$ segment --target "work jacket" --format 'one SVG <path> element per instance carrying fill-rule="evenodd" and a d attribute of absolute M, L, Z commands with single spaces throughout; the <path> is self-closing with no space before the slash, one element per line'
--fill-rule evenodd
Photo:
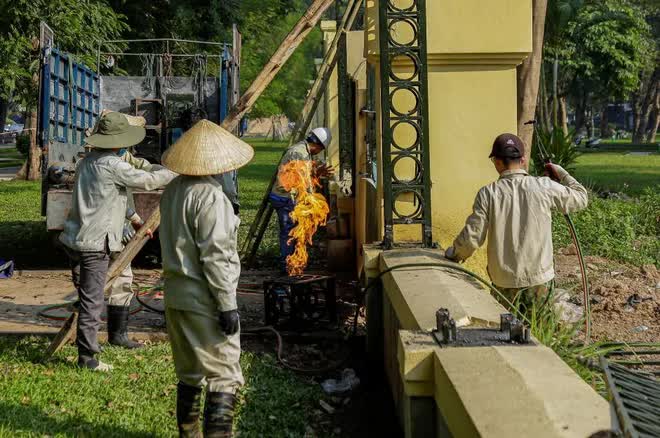
<path fill-rule="evenodd" d="M 306 141 L 302 141 L 289 147 L 284 154 L 278 165 L 278 170 L 285 164 L 295 160 L 308 161 L 311 166 L 312 156 Z M 272 193 L 280 197 L 295 199 L 295 193 L 287 191 L 282 185 L 278 178 L 277 178 L 271 193 Z M 309 185 L 311 190 L 311 182 L 310 180 Z"/>
<path fill-rule="evenodd" d="M 72 198 L 72 207 L 59 240 L 70 249 L 81 252 L 117 252 L 122 250 L 122 233 L 127 206 L 127 188 L 149 190 L 165 186 L 177 175 L 165 168 L 152 172 L 137 169 L 124 161 L 111 150 L 91 150 L 77 166 Z"/>
<path fill-rule="evenodd" d="M 531 177 L 523 170 L 511 170 L 503 172 L 498 180 L 482 188 L 478 193 L 474 203 L 473 212 L 468 218 L 465 226 L 454 242 L 455 253 L 458 260 L 464 260 L 471 256 L 476 249 L 482 245 L 488 235 L 488 272 L 494 284 L 502 288 L 516 288 L 536 286 L 554 279 L 552 231 L 552 210 L 556 209 L 565 214 L 577 211 L 586 207 L 588 202 L 588 191 L 568 173 L 563 177 L 560 184 L 546 177 Z"/>
<path fill-rule="evenodd" d="M 161 217 L 160 238 L 165 284 L 165 307 L 213 316 L 221 312 L 237 309 L 236 290 L 240 274 L 240 260 L 237 250 L 237 236 L 240 220 L 234 213 L 231 203 L 224 193 L 220 184 L 211 176 L 196 177 L 192 176 L 179 176 L 170 183 L 162 195 L 160 205 Z"/>

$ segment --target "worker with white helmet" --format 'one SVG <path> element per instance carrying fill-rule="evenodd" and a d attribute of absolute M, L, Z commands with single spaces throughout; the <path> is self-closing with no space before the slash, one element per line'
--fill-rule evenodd
<path fill-rule="evenodd" d="M 279 162 L 279 167 L 296 160 L 314 162 L 314 176 L 321 178 L 331 177 L 334 173 L 333 169 L 319 160 L 312 158 L 321 153 L 330 145 L 332 138 L 331 130 L 324 127 L 319 127 L 312 130 L 304 140 L 289 147 Z M 286 273 L 286 258 L 294 252 L 295 242 L 290 242 L 289 234 L 295 225 L 289 214 L 295 209 L 295 193 L 286 190 L 278 178 L 269 196 L 270 203 L 277 213 L 279 225 L 280 269 L 282 273 Z"/>

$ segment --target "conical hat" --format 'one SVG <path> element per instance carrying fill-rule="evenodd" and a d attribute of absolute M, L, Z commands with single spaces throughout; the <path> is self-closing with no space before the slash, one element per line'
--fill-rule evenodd
<path fill-rule="evenodd" d="M 164 166 L 178 174 L 198 176 L 219 174 L 240 168 L 249 162 L 254 157 L 254 151 L 252 147 L 221 127 L 205 119 L 195 124 L 192 128 L 183 134 L 180 139 L 165 152 L 161 161 Z"/>

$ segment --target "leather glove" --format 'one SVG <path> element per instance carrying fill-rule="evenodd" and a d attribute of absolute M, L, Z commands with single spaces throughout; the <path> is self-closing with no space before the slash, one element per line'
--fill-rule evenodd
<path fill-rule="evenodd" d="M 219 317 L 220 326 L 224 333 L 228 336 L 233 335 L 237 333 L 240 327 L 240 320 L 238 310 L 234 308 L 234 310 L 223 312 L 220 313 L 220 319 Z"/>
<path fill-rule="evenodd" d="M 546 175 L 552 179 L 557 182 L 561 182 L 569 173 L 559 165 L 552 163 L 546 163 L 545 166 Z"/>
<path fill-rule="evenodd" d="M 447 248 L 445 252 L 445 258 L 446 258 L 452 261 L 458 261 L 457 258 L 456 251 L 455 253 L 455 249 L 452 245 L 452 247 Z"/>
<path fill-rule="evenodd" d="M 122 243 L 126 246 L 131 239 L 132 239 L 135 234 L 135 231 L 132 226 L 124 225 L 122 236 Z"/>

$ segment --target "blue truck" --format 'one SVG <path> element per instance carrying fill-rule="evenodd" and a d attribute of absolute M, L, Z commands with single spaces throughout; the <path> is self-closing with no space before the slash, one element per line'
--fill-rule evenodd
<path fill-rule="evenodd" d="M 127 51 L 120 53 L 104 53 L 100 44 L 97 56 L 98 62 L 94 69 L 83 64 L 70 54 L 58 49 L 51 34 L 44 40 L 42 31 L 42 49 L 40 81 L 38 141 L 42 151 L 42 211 L 49 231 L 60 232 L 69 211 L 76 164 L 85 154 L 85 139 L 104 110 L 116 111 L 146 118 L 147 137 L 135 149 L 136 155 L 159 165 L 161 155 L 182 132 L 185 115 L 193 111 L 217 123 L 221 122 L 238 99 L 240 62 L 240 35 L 234 27 L 233 44 L 168 39 L 130 40 L 120 41 L 131 46 L 162 44 L 163 50 L 159 53 L 140 53 Z M 143 65 L 149 63 L 147 76 L 100 75 L 101 62 L 107 71 L 119 60 L 140 56 Z M 145 192 L 135 191 L 133 195 L 137 212 L 145 219 L 159 205 L 160 191 Z M 169 48 L 182 43 L 210 47 L 215 53 L 191 54 L 170 52 Z M 176 76 L 170 73 L 172 62 L 176 59 L 188 60 L 195 67 L 189 76 Z M 218 76 L 209 76 L 206 69 L 211 61 L 217 68 Z"/>

